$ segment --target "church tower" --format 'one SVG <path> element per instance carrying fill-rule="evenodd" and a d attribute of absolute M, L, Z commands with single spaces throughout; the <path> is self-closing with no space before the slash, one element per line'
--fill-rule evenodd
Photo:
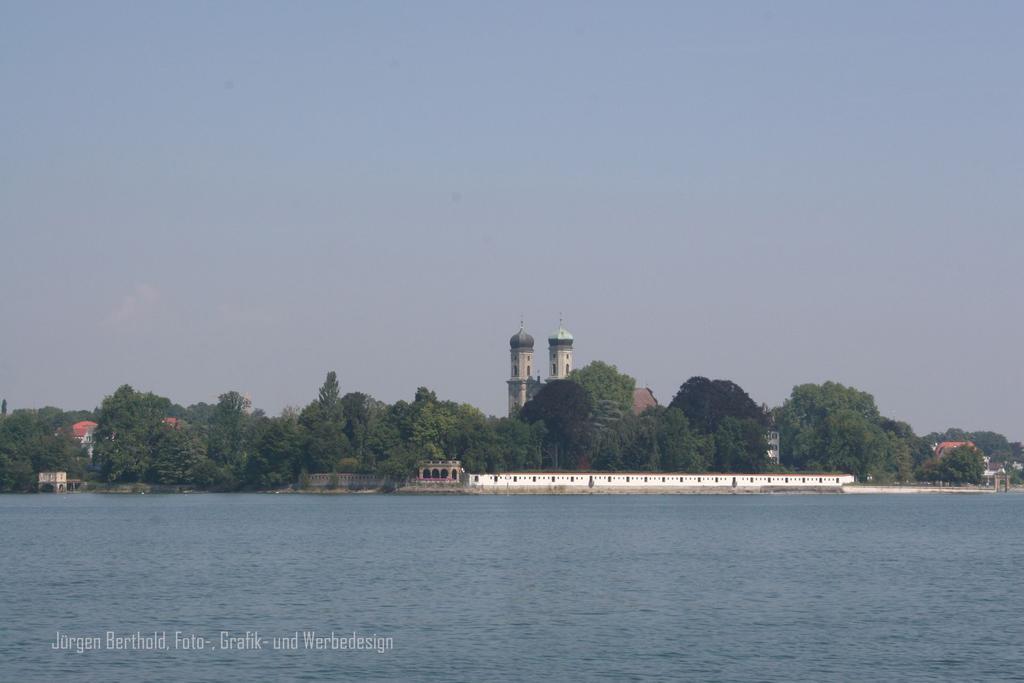
<path fill-rule="evenodd" d="M 515 415 L 522 407 L 536 392 L 539 381 L 531 378 L 534 367 L 534 338 L 526 332 L 522 322 L 520 329 L 510 340 L 511 372 L 508 382 L 509 416 Z"/>
<path fill-rule="evenodd" d="M 549 338 L 549 381 L 566 379 L 573 368 L 573 337 L 560 320 L 558 329 Z"/>

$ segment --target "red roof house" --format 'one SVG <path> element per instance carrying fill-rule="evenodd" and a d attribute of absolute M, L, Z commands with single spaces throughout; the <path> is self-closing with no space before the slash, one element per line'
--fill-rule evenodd
<path fill-rule="evenodd" d="M 638 415 L 650 408 L 657 407 L 658 403 L 652 392 L 648 387 L 634 389 L 632 411 L 634 415 Z"/>
<path fill-rule="evenodd" d="M 86 420 L 74 423 L 71 428 L 73 436 L 81 440 L 89 436 L 97 428 L 98 424 L 93 421 Z"/>

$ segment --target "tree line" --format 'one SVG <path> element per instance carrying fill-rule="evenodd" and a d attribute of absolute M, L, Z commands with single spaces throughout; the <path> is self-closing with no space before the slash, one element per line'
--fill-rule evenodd
<path fill-rule="evenodd" d="M 741 387 L 728 380 L 693 377 L 686 381 L 668 404 L 633 413 L 634 380 L 607 363 L 596 362 L 572 372 L 568 379 L 546 383 L 515 417 L 489 417 L 471 405 L 439 399 L 433 391 L 421 386 L 411 400 L 387 404 L 361 392 L 342 393 L 336 373 L 330 371 L 310 404 L 272 417 L 252 408 L 246 398 L 234 390 L 220 395 L 216 404 L 200 403 L 184 407 L 167 398 L 124 385 L 105 398 L 95 411 L 21 410 L 0 413 L 0 490 L 32 490 L 39 470 L 66 470 L 70 477 L 84 477 L 104 482 L 156 484 L 214 490 L 264 490 L 290 486 L 310 473 L 333 472 L 373 473 L 396 481 L 413 474 L 420 459 L 459 458 L 468 471 L 546 470 L 787 472 L 808 471 L 845 472 L 880 483 L 935 480 L 975 484 L 981 477 L 981 453 L 1006 462 L 1021 459 L 1020 446 L 993 432 L 967 433 L 954 428 L 943 434 L 915 435 L 909 424 L 881 416 L 872 395 L 834 382 L 796 386 L 783 405 L 770 409 L 757 405 Z M 86 419 L 97 421 L 92 462 L 71 434 L 71 424 Z M 974 441 L 978 449 L 959 449 L 939 462 L 933 456 L 932 443 L 943 441 Z M 777 430 L 781 437 L 781 462 L 769 461 L 766 434 Z"/>

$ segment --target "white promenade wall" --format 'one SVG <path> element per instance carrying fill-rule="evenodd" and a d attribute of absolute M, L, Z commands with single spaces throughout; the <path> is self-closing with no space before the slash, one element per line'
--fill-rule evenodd
<path fill-rule="evenodd" d="M 466 488 L 483 492 L 507 492 L 540 493 L 549 491 L 568 492 L 592 492 L 634 490 L 638 491 L 711 490 L 809 489 L 814 490 L 841 490 L 843 485 L 855 483 L 852 475 L 835 473 L 759 474 L 704 473 L 700 474 L 671 473 L 521 472 L 511 472 L 499 474 L 467 474 Z"/>

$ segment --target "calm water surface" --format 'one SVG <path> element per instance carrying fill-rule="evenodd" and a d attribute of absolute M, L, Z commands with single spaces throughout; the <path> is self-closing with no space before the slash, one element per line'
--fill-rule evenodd
<path fill-rule="evenodd" d="M 0 495 L 0 680 L 468 680 L 1005 680 L 1023 676 L 1021 574 L 1024 568 L 1024 495 L 948 496 L 599 496 L 133 495 Z M 256 630 L 266 639 L 307 631 L 393 638 L 386 652 L 335 650 L 215 650 L 222 629 L 237 635 Z M 75 636 L 103 636 L 107 630 L 198 634 L 211 642 L 200 650 L 130 651 L 64 651 L 50 649 L 58 631 Z"/>

